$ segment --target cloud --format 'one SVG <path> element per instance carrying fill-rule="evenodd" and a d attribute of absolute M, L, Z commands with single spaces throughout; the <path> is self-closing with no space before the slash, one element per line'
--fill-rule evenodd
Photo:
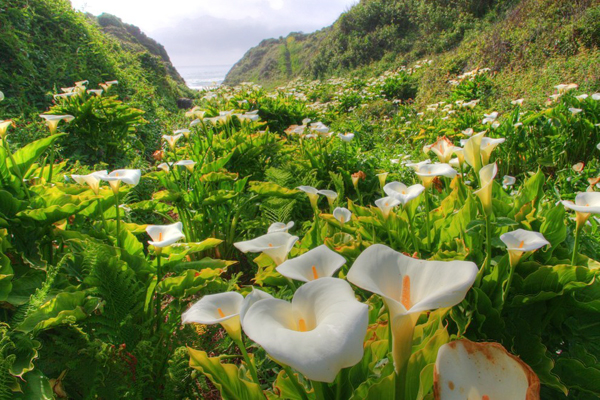
<path fill-rule="evenodd" d="M 164 45 L 172 60 L 176 66 L 233 64 L 242 57 L 245 52 L 265 38 L 285 36 L 291 32 L 298 31 L 308 33 L 332 24 L 340 14 L 358 0 L 167 0 L 71 0 L 75 8 L 96 14 L 107 12 L 118 16 L 125 22 L 139 26 L 144 32 Z"/>

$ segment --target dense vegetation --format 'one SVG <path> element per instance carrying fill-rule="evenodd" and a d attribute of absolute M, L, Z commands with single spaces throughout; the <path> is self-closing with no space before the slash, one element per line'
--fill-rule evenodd
<path fill-rule="evenodd" d="M 449 93 L 445 83 L 446 76 L 481 67 L 488 67 L 498 74 L 499 98 L 529 96 L 541 100 L 543 88 L 557 84 L 567 78 L 592 87 L 598 84 L 598 77 L 593 66 L 599 63 L 600 29 L 599 21 L 600 3 L 596 0 L 571 1 L 561 0 L 480 1 L 416 0 L 364 0 L 343 14 L 333 26 L 308 35 L 294 33 L 285 38 L 267 40 L 249 51 L 233 68 L 226 79 L 226 83 L 255 82 L 271 88 L 295 77 L 318 78 L 352 74 L 366 77 L 424 58 L 436 58 L 436 66 L 420 80 L 417 100 L 423 105 Z"/>

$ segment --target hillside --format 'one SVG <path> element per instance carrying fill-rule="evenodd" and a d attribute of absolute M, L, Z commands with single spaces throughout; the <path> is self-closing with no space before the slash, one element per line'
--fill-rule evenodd
<path fill-rule="evenodd" d="M 434 67 L 421 77 L 417 99 L 424 102 L 439 96 L 443 92 L 448 90 L 446 82 L 448 76 L 477 68 L 489 67 L 508 85 L 498 89 L 506 96 L 541 96 L 540 91 L 567 78 L 589 87 L 598 83 L 599 77 L 594 67 L 600 59 L 598 48 L 600 44 L 600 2 L 596 0 L 567 1 L 563 0 L 514 0 L 510 1 L 438 0 L 433 1 L 417 0 L 363 0 L 339 17 L 332 26 L 311 34 L 292 33 L 286 38 L 266 40 L 248 52 L 229 72 L 225 83 L 234 84 L 244 81 L 253 81 L 271 88 L 295 77 L 322 78 L 352 74 L 368 76 L 425 58 L 434 59 Z"/>
<path fill-rule="evenodd" d="M 72 86 L 74 81 L 89 80 L 91 87 L 108 80 L 119 80 L 118 94 L 135 106 L 151 113 L 161 107 L 174 108 L 177 98 L 190 94 L 183 81 L 172 65 L 163 47 L 146 36 L 136 27 L 124 23 L 116 17 L 104 14 L 98 18 L 73 10 L 68 0 L 12 0 L 0 8 L 0 88 L 8 99 L 1 104 L 3 117 L 17 117 L 25 113 L 35 113 L 48 107 L 57 88 Z"/>

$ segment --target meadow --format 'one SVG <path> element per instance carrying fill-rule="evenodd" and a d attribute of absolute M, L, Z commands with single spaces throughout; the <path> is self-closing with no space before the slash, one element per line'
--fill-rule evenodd
<path fill-rule="evenodd" d="M 447 77 L 447 96 L 432 104 L 414 104 L 418 81 L 436 61 L 424 60 L 371 78 L 338 78 L 320 81 L 296 80 L 270 91 L 250 83 L 200 91 L 191 110 L 160 114 L 161 142 L 138 136 L 140 128 L 147 125 L 143 112 L 118 95 L 118 80 L 93 85 L 85 80 L 57 91 L 46 112 L 29 121 L 0 121 L 0 399 L 159 399 L 512 399 L 590 399 L 600 397 L 600 231 L 600 165 L 600 90 L 583 92 L 575 81 L 548 87 L 546 101 L 497 97 L 495 73 L 485 68 Z"/>

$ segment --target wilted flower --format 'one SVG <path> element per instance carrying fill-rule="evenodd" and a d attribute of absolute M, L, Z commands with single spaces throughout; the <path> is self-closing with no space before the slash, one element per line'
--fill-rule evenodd
<path fill-rule="evenodd" d="M 366 175 L 363 171 L 359 171 L 351 175 L 352 182 L 355 188 L 357 188 L 359 179 L 364 181 L 366 179 Z"/>

